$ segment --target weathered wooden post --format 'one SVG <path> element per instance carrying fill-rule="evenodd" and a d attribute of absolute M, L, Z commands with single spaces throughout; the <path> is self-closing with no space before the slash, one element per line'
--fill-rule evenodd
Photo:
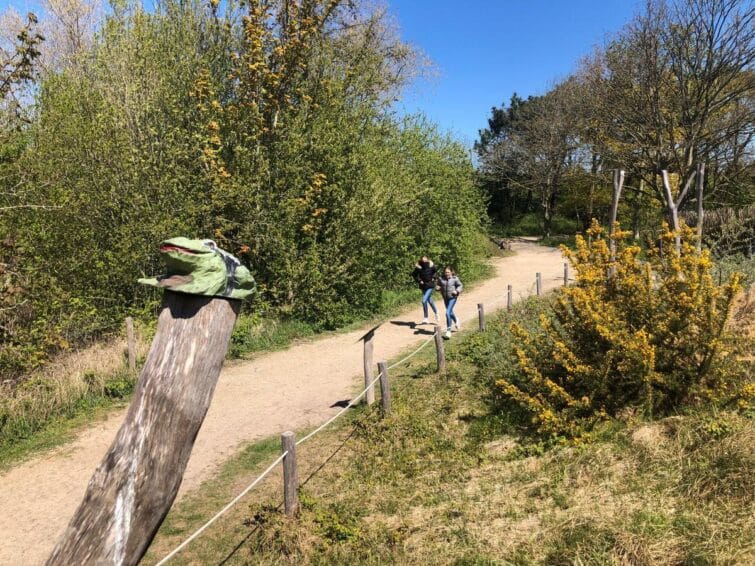
<path fill-rule="evenodd" d="M 136 352 L 135 337 L 133 319 L 132 317 L 127 317 L 125 321 L 127 340 L 127 355 L 129 371 L 132 375 L 136 370 Z"/>
<path fill-rule="evenodd" d="M 437 371 L 440 372 L 445 370 L 445 356 L 443 340 L 440 327 L 439 325 L 435 327 L 434 340 L 435 338 L 436 353 Z"/>
<path fill-rule="evenodd" d="M 507 310 L 511 310 L 513 306 L 513 296 L 512 285 L 508 283 L 507 288 Z"/>
<path fill-rule="evenodd" d="M 697 250 L 699 254 L 702 250 L 702 242 L 703 232 L 704 214 L 703 197 L 705 168 L 704 163 L 700 162 L 697 166 L 695 179 L 697 203 L 697 224 L 696 228 L 697 242 Z"/>
<path fill-rule="evenodd" d="M 168 268 L 168 275 L 143 282 L 166 289 L 154 339 L 138 380 L 133 400 L 113 443 L 91 478 L 82 502 L 74 514 L 63 536 L 48 559 L 47 565 L 96 564 L 135 565 L 142 558 L 175 498 L 197 434 L 208 409 L 241 305 L 240 299 L 253 292 L 254 282 L 247 269 L 211 241 L 176 238 L 163 242 L 160 251 Z"/>
<path fill-rule="evenodd" d="M 617 169 L 613 173 L 613 187 L 612 200 L 609 223 L 609 233 L 611 257 L 612 261 L 615 258 L 616 244 L 614 237 L 615 231 L 615 224 L 617 220 L 618 208 L 626 171 Z"/>
<path fill-rule="evenodd" d="M 138 381 L 132 403 L 115 440 L 89 482 L 84 499 L 75 513 L 63 537 L 48 560 L 49 565 L 91 564 L 137 564 L 146 551 L 175 498 L 197 434 L 209 406 L 241 304 L 240 300 L 184 294 L 166 291 L 155 337 Z"/>
<path fill-rule="evenodd" d="M 286 453 L 283 459 L 284 491 L 284 508 L 286 516 L 292 517 L 297 514 L 299 505 L 298 498 L 298 486 L 299 488 L 296 454 L 296 445 L 294 432 L 288 431 L 281 434 L 282 453 Z"/>
<path fill-rule="evenodd" d="M 479 330 L 484 331 L 486 327 L 485 322 L 484 306 L 482 302 L 477 304 L 478 312 Z"/>
<path fill-rule="evenodd" d="M 562 265 L 564 265 L 564 271 L 563 282 L 564 286 L 568 286 L 569 272 L 569 266 L 568 262 L 566 262 Z"/>
<path fill-rule="evenodd" d="M 537 296 L 541 296 L 542 292 L 542 282 L 541 273 L 537 271 L 536 276 L 536 292 Z"/>
<path fill-rule="evenodd" d="M 361 339 L 364 345 L 363 352 L 363 360 L 364 382 L 366 391 L 365 396 L 365 403 L 369 406 L 373 404 L 375 399 L 374 392 L 374 387 L 372 384 L 374 378 L 373 369 L 374 365 L 373 361 L 374 343 L 375 332 L 379 326 L 379 324 L 368 331 Z"/>
<path fill-rule="evenodd" d="M 378 368 L 380 379 L 379 381 L 381 390 L 381 404 L 384 418 L 391 415 L 391 395 L 387 362 L 383 361 L 378 362 Z"/>

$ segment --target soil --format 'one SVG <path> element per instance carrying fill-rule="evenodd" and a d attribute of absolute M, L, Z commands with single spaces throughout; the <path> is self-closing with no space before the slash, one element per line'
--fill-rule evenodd
<path fill-rule="evenodd" d="M 362 346 L 359 340 L 371 325 L 351 332 L 331 335 L 297 343 L 286 350 L 258 355 L 253 360 L 229 365 L 223 370 L 211 405 L 194 447 L 178 497 L 198 487 L 244 444 L 289 430 L 298 430 L 320 424 L 339 410 L 343 402 L 362 389 Z M 43 564 L 82 498 L 89 479 L 113 440 L 126 410 L 111 413 L 106 420 L 87 427 L 70 443 L 23 463 L 0 474 L 0 499 L 3 509 L 0 515 L 0 565 Z M 514 256 L 492 259 L 495 275 L 462 294 L 455 310 L 467 330 L 477 324 L 477 303 L 484 303 L 486 314 L 505 306 L 507 285 L 512 284 L 515 300 L 535 293 L 535 273 L 541 271 L 544 291 L 563 285 L 563 259 L 558 250 L 524 242 L 513 243 Z M 413 325 L 423 318 L 418 294 L 417 304 L 381 324 L 376 332 L 374 361 L 388 360 L 418 344 L 433 332 L 433 325 Z M 443 327 L 442 300 L 437 299 Z"/>

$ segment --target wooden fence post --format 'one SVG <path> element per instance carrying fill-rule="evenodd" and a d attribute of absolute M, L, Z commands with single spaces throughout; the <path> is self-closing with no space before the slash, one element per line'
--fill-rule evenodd
<path fill-rule="evenodd" d="M 569 274 L 569 266 L 568 262 L 564 262 L 564 278 L 563 282 L 564 286 L 568 286 Z"/>
<path fill-rule="evenodd" d="M 508 283 L 507 290 L 507 310 L 511 310 L 513 306 L 513 298 L 512 285 Z"/>
<path fill-rule="evenodd" d="M 615 260 L 616 247 L 616 243 L 614 238 L 615 226 L 617 219 L 618 207 L 625 176 L 625 171 L 617 169 L 613 173 L 613 183 L 612 202 L 610 211 L 609 228 L 609 243 L 611 254 L 611 260 Z"/>
<path fill-rule="evenodd" d="M 373 362 L 374 340 L 376 327 L 366 333 L 362 338 L 364 346 L 363 364 L 364 374 L 364 384 L 366 389 L 365 398 L 365 403 L 369 406 L 373 404 L 375 399 L 374 392 L 374 386 L 371 384 L 374 378 L 373 371 L 374 366 Z"/>
<path fill-rule="evenodd" d="M 378 369 L 380 378 L 381 398 L 381 404 L 384 418 L 391 415 L 391 395 L 388 370 L 387 364 L 384 360 L 378 363 Z"/>
<path fill-rule="evenodd" d="M 132 317 L 127 317 L 125 321 L 127 340 L 127 357 L 129 370 L 132 375 L 136 370 L 136 349 L 134 328 L 133 319 Z"/>
<path fill-rule="evenodd" d="M 702 239 L 703 233 L 704 213 L 703 198 L 705 166 L 702 162 L 697 165 L 695 180 L 697 199 L 697 224 L 696 228 L 697 242 L 696 244 L 698 253 L 700 253 L 702 249 Z"/>
<path fill-rule="evenodd" d="M 537 296 L 541 296 L 542 292 L 542 282 L 541 273 L 537 271 L 536 276 L 536 292 Z"/>
<path fill-rule="evenodd" d="M 439 325 L 435 327 L 435 332 L 434 336 L 435 340 L 436 351 L 437 371 L 439 372 L 445 370 L 445 356 L 443 340 L 440 327 Z"/>
<path fill-rule="evenodd" d="M 282 452 L 286 453 L 283 459 L 284 491 L 284 508 L 286 516 L 291 517 L 295 516 L 298 511 L 298 486 L 299 488 L 296 454 L 296 445 L 294 432 L 288 431 L 281 435 Z"/>
<path fill-rule="evenodd" d="M 136 564 L 142 558 L 175 498 L 197 434 L 208 409 L 241 305 L 238 300 L 165 291 L 155 337 L 140 375 L 130 407 L 113 443 L 90 480 L 84 497 L 67 528 L 48 560 L 47 565 L 94 564 Z"/>
<path fill-rule="evenodd" d="M 478 311 L 479 329 L 480 331 L 484 331 L 486 327 L 485 322 L 484 306 L 483 303 L 478 303 L 477 308 L 478 306 Z"/>

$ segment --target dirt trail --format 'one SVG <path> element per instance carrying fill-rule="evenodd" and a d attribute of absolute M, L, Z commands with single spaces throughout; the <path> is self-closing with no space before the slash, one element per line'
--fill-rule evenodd
<path fill-rule="evenodd" d="M 359 330 L 297 344 L 285 351 L 263 354 L 249 362 L 234 364 L 223 370 L 210 408 L 191 455 L 179 496 L 197 487 L 243 444 L 287 430 L 301 429 L 323 422 L 339 409 L 334 403 L 347 399 L 361 388 L 362 348 L 358 341 L 368 327 Z M 125 410 L 113 414 L 105 421 L 83 431 L 75 441 L 0 474 L 0 565 L 23 565 L 43 563 L 81 500 L 89 478 L 111 443 L 125 414 Z M 516 256 L 493 259 L 496 275 L 463 295 L 455 311 L 468 328 L 475 324 L 477 303 L 485 303 L 488 313 L 505 305 L 506 286 L 511 283 L 516 299 L 535 293 L 535 272 L 542 272 L 544 290 L 562 285 L 563 261 L 560 251 L 527 243 L 515 243 Z M 375 360 L 390 359 L 425 338 L 432 326 L 411 327 L 386 321 L 376 332 Z M 409 322 L 418 321 L 422 314 L 418 304 L 406 310 L 391 320 Z"/>

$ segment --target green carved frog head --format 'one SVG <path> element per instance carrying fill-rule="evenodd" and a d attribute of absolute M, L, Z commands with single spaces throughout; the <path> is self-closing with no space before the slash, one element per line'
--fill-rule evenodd
<path fill-rule="evenodd" d="M 160 247 L 160 255 L 168 270 L 165 275 L 150 279 L 139 279 L 140 283 L 169 289 L 173 291 L 197 295 L 218 296 L 242 299 L 255 292 L 255 282 L 248 269 L 235 257 L 217 246 L 214 241 L 177 237 L 163 241 Z"/>

